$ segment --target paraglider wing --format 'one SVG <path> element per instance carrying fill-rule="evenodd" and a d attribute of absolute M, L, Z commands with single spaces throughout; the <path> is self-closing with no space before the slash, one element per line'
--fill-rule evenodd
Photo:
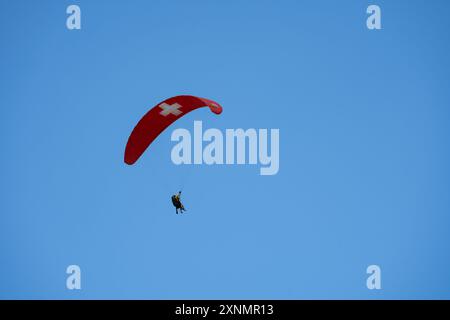
<path fill-rule="evenodd" d="M 158 135 L 174 122 L 186 114 L 196 109 L 203 107 L 209 107 L 213 113 L 218 114 L 222 113 L 222 107 L 217 103 L 211 100 L 187 95 L 183 95 L 170 98 L 158 104 L 145 114 L 135 127 L 132 132 L 129 138 L 126 146 L 124 159 L 125 163 L 131 165 L 135 163 L 148 147 L 158 136 Z"/>

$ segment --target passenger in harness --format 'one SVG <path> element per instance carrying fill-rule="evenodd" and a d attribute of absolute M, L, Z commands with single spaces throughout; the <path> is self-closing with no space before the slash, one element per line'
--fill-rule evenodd
<path fill-rule="evenodd" d="M 180 213 L 183 213 L 183 211 L 187 211 L 186 210 L 181 202 L 180 198 L 181 196 L 181 191 L 179 191 L 179 193 L 171 197 L 173 205 L 175 206 L 176 210 L 176 214 L 178 214 L 178 210 L 180 210 Z"/>

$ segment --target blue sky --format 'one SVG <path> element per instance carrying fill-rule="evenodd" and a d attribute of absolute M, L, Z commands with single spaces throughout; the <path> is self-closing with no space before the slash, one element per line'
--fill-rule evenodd
<path fill-rule="evenodd" d="M 150 299 L 211 299 L 222 298 L 309 299 L 450 298 L 450 197 L 450 128 L 449 1 L 139 1 L 0 1 L 0 144 L 3 152 L 0 162 L 0 298 L 65 299 L 89 298 Z M 193 120 L 202 120 L 205 128 L 280 128 L 280 172 L 274 176 L 260 176 L 258 166 L 213 166 L 175 167 L 170 160 L 170 134 L 174 128 L 193 128 Z M 177 94 L 191 94 L 213 99 L 225 108 L 219 117 L 204 109 L 193 111 L 161 135 L 134 167 L 123 164 L 123 154 L 128 135 L 142 115 L 155 104 Z M 366 27 L 366 7 L 373 2 L 382 8 L 382 31 L 369 31 Z M 77 263 L 82 269 L 82 291 L 66 290 L 66 266 Z M 78 3 L 82 12 L 82 30 L 70 31 L 66 29 L 66 7 Z M 365 268 L 374 263 L 382 269 L 382 290 L 367 290 Z M 187 215 L 175 215 L 169 196 L 182 186 Z"/>

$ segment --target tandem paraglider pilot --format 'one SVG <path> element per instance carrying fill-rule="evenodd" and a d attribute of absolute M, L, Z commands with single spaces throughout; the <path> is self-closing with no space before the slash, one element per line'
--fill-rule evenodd
<path fill-rule="evenodd" d="M 172 202 L 176 209 L 176 214 L 178 214 L 178 210 L 180 210 L 180 213 L 182 213 L 186 210 L 181 202 L 180 198 L 181 196 L 181 191 L 179 191 L 179 193 L 175 195 L 172 196 Z"/>

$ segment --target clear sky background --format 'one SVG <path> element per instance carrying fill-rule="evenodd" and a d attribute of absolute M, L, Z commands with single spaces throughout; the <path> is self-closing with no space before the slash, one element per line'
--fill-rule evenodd
<path fill-rule="evenodd" d="M 450 89 L 449 1 L 350 1 L 14 1 L 0 0 L 0 298 L 118 298 L 157 299 L 274 298 L 279 299 L 342 298 L 450 298 Z M 170 161 L 170 133 L 178 127 L 192 129 L 194 120 L 202 120 L 205 128 L 280 128 L 280 172 L 274 176 L 259 176 L 259 166 L 213 166 L 177 167 Z M 164 99 L 180 94 L 191 94 L 213 99 L 224 106 L 223 115 L 215 116 L 207 109 L 195 110 L 160 136 L 134 167 L 123 164 L 125 143 L 135 124 L 148 109 Z M 382 6 L 382 31 L 369 31 L 366 27 L 366 7 L 373 3 Z M 66 266 L 77 263 L 82 269 L 82 291 L 66 290 Z M 82 30 L 69 32 L 66 27 L 66 7 L 78 3 L 82 12 Z M 366 289 L 366 268 L 375 263 L 382 269 L 382 291 Z M 176 215 L 169 196 L 182 187 L 187 214 Z"/>

